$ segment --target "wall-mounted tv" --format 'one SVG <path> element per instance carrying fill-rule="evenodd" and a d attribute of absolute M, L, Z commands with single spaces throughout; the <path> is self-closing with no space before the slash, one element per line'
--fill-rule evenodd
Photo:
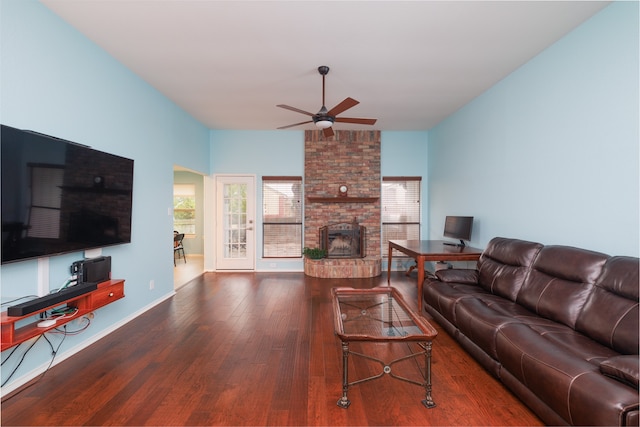
<path fill-rule="evenodd" d="M 454 238 L 459 240 L 461 244 L 454 244 L 457 246 L 465 247 L 465 240 L 467 241 L 471 240 L 471 236 L 474 216 L 446 216 L 445 221 L 444 233 L 442 234 L 446 237 Z"/>
<path fill-rule="evenodd" d="M 1 155 L 1 220 L 2 232 L 1 263 L 7 263 L 131 242 L 131 225 L 134 160 L 92 149 L 86 146 L 35 132 L 22 130 L 2 125 L 0 137 Z"/>

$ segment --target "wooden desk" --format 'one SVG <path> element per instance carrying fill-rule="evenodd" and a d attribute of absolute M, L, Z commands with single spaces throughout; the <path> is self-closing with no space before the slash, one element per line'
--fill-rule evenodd
<path fill-rule="evenodd" d="M 393 253 L 393 248 L 415 259 L 417 265 L 418 277 L 417 281 L 418 297 L 418 311 L 422 313 L 422 304 L 423 298 L 422 294 L 425 275 L 424 262 L 429 261 L 478 261 L 483 250 L 466 246 L 465 247 L 444 245 L 445 241 L 439 240 L 389 240 L 388 267 L 388 283 L 390 283 L 390 277 Z"/>

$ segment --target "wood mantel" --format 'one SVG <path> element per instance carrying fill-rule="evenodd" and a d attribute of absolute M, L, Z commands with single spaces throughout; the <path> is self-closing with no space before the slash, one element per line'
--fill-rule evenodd
<path fill-rule="evenodd" d="M 374 203 L 379 200 L 379 197 L 307 197 L 307 200 L 312 203 Z"/>

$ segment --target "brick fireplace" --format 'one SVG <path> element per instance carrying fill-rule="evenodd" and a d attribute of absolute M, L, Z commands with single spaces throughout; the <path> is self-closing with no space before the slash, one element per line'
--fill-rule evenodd
<path fill-rule="evenodd" d="M 321 131 L 305 131 L 305 222 L 304 239 L 306 247 L 321 247 L 320 228 L 330 224 L 357 223 L 366 229 L 363 252 L 365 257 L 312 260 L 305 259 L 305 274 L 317 277 L 374 277 L 380 274 L 381 267 L 380 246 L 380 199 L 381 189 L 380 148 L 381 140 L 379 131 L 337 131 L 333 137 L 325 138 Z M 339 185 L 345 185 L 349 188 L 347 195 L 339 195 Z"/>

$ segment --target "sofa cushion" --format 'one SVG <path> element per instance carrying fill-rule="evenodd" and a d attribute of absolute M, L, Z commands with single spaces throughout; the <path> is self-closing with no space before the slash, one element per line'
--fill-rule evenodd
<path fill-rule="evenodd" d="M 574 329 L 579 314 L 592 290 L 594 283 L 600 274 L 608 256 L 604 254 L 577 248 L 565 246 L 545 246 L 540 251 L 533 264 L 530 272 L 521 288 L 516 300 L 521 305 L 543 317 L 562 323 Z"/>
<path fill-rule="evenodd" d="M 472 284 L 477 285 L 479 277 L 477 270 L 473 269 L 443 269 L 435 272 L 436 277 L 441 281 L 444 282 L 466 284 Z"/>
<path fill-rule="evenodd" d="M 511 324 L 501 329 L 497 337 L 497 350 L 502 366 L 524 384 L 557 413 L 569 423 L 571 419 L 567 401 L 571 385 L 574 378 L 589 372 L 599 371 L 597 367 L 577 357 L 571 357 L 559 349 L 555 343 L 551 342 L 525 324 Z"/>
<path fill-rule="evenodd" d="M 639 277 L 640 263 L 638 258 L 616 256 L 609 259 L 605 265 L 602 275 L 598 279 L 592 294 L 590 295 L 581 312 L 576 323 L 576 330 L 582 332 L 597 341 L 614 349 L 621 354 L 638 354 L 639 342 Z"/>
<path fill-rule="evenodd" d="M 495 337 L 501 326 L 510 323 L 522 323 L 523 319 L 530 317 L 542 320 L 538 316 L 513 302 L 500 296 L 489 294 L 483 295 L 479 294 L 474 298 L 467 298 L 459 300 L 455 307 L 453 316 L 456 320 L 456 325 L 459 330 L 492 358 L 497 359 L 495 344 Z"/>
<path fill-rule="evenodd" d="M 599 366 L 588 361 L 577 351 L 566 351 L 573 344 L 552 333 L 546 328 L 536 328 L 529 325 L 512 323 L 504 325 L 496 336 L 496 345 L 498 357 L 503 367 L 550 407 L 568 423 L 575 425 L 616 425 L 620 423 L 619 414 L 630 408 L 637 407 L 638 397 L 636 388 L 623 386 L 620 382 L 602 375 Z M 567 337 L 572 336 L 576 343 L 581 341 L 580 334 L 565 326 L 557 325 L 557 334 L 565 333 Z M 593 343 L 587 345 L 594 352 L 599 346 L 604 353 L 611 350 Z"/>
<path fill-rule="evenodd" d="M 637 355 L 625 355 L 623 356 L 617 356 L 604 360 L 600 365 L 600 370 L 603 374 L 619 380 L 637 388 L 640 384 L 639 378 L 640 374 L 640 360 Z"/>
<path fill-rule="evenodd" d="M 570 354 L 592 364 L 598 368 L 601 362 L 617 355 L 614 350 L 597 342 L 565 325 L 554 322 L 550 323 L 536 322 L 535 321 L 528 324 L 531 329 L 548 341 L 554 344 L 565 353 Z"/>
<path fill-rule="evenodd" d="M 597 367 L 601 361 L 616 355 L 615 351 L 564 325 L 549 319 L 543 318 L 517 304 L 498 296 L 490 295 L 479 295 L 475 298 L 467 298 L 459 300 L 455 307 L 455 317 L 458 329 L 494 359 L 498 359 L 496 348 L 496 336 L 502 327 L 508 324 L 524 324 L 549 341 L 554 342 L 565 351 L 571 353 L 592 363 Z"/>
<path fill-rule="evenodd" d="M 490 241 L 480 258 L 478 262 L 479 284 L 491 293 L 502 296 L 514 301 L 534 259 L 542 247 L 539 243 L 496 237 Z"/>
<path fill-rule="evenodd" d="M 434 308 L 447 320 L 453 324 L 457 323 L 455 317 L 455 307 L 459 300 L 466 298 L 473 298 L 477 293 L 487 294 L 489 293 L 478 285 L 461 283 L 447 283 L 431 279 L 427 279 L 423 288 L 423 298 L 426 304 Z"/>

